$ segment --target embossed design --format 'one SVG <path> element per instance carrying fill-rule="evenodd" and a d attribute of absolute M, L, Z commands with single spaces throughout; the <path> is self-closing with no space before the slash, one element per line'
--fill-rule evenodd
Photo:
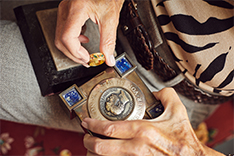
<path fill-rule="evenodd" d="M 133 100 L 130 94 L 125 89 L 117 87 L 113 87 L 115 88 L 110 88 L 105 91 L 101 96 L 100 101 L 100 110 L 103 116 L 104 115 L 107 119 L 112 120 L 122 120 L 124 119 L 132 112 L 133 108 Z"/>
<path fill-rule="evenodd" d="M 129 102 L 129 101 L 126 97 L 124 92 L 122 91 L 121 90 L 119 94 L 112 93 L 109 97 L 108 97 L 106 102 L 105 103 L 106 110 L 114 115 L 120 115 L 124 110 L 124 108 L 127 102 Z M 126 98 L 123 98 L 124 97 Z M 125 100 L 122 100 L 123 99 Z"/>
<path fill-rule="evenodd" d="M 132 82 L 126 79 L 116 78 L 110 78 L 102 81 L 93 88 L 89 96 L 88 101 L 88 106 L 87 104 L 89 114 L 91 118 L 93 118 L 101 120 L 134 120 L 141 119 L 144 117 L 145 111 L 145 103 L 146 103 L 144 95 L 138 86 Z"/>

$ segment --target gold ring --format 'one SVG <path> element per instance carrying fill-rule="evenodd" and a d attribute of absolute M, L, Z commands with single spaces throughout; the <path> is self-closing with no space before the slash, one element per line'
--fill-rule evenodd
<path fill-rule="evenodd" d="M 89 66 L 93 66 L 93 67 L 103 64 L 105 62 L 105 58 L 103 54 L 104 53 L 92 53 L 94 54 L 90 54 L 90 60 L 88 64 Z"/>

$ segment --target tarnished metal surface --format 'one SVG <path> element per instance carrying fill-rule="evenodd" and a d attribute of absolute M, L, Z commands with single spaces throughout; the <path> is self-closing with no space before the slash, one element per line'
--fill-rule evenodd
<path fill-rule="evenodd" d="M 131 120 L 142 119 L 144 115 L 145 111 L 145 99 L 144 95 L 138 86 L 130 81 L 126 79 L 116 78 L 111 78 L 102 81 L 94 87 L 94 88 L 90 94 L 88 100 L 88 110 L 91 117 L 94 118 L 102 120 Z"/>
<path fill-rule="evenodd" d="M 116 60 L 117 64 L 114 68 L 108 68 L 78 88 L 77 89 L 77 93 L 73 94 L 72 86 L 60 94 L 60 98 L 64 98 L 63 101 L 68 103 L 66 105 L 70 111 L 70 112 L 74 111 L 82 122 L 83 118 L 89 117 L 101 120 L 136 120 L 146 118 L 153 118 L 162 112 L 155 111 L 159 109 L 158 104 L 159 106 L 160 102 L 156 100 L 153 95 L 140 78 L 135 71 L 136 67 L 130 60 L 129 58 L 124 55 L 120 55 Z M 76 103 L 72 101 L 77 101 L 78 93 L 83 99 Z M 67 96 L 68 93 L 71 97 L 66 100 Z"/>

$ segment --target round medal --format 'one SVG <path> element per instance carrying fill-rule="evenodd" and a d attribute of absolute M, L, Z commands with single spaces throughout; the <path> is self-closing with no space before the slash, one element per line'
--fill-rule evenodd
<path fill-rule="evenodd" d="M 89 96 L 88 101 L 88 111 L 91 118 L 93 118 L 101 120 L 134 120 L 141 119 L 144 117 L 145 111 L 145 103 L 146 103 L 144 95 L 138 86 L 132 82 L 128 80 L 119 78 L 110 78 L 102 81 L 93 88 Z"/>

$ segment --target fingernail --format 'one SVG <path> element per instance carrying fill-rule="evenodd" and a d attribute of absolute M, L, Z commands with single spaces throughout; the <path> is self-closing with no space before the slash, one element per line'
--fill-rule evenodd
<path fill-rule="evenodd" d="M 115 59 L 114 55 L 110 55 L 109 58 L 111 65 L 114 66 L 115 64 Z"/>
<path fill-rule="evenodd" d="M 87 64 L 90 60 L 90 58 L 86 58 L 85 60 L 85 58 L 81 58 L 81 61 Z"/>
<path fill-rule="evenodd" d="M 88 128 L 88 124 L 83 120 L 81 124 L 83 127 L 87 129 Z"/>
<path fill-rule="evenodd" d="M 83 64 L 83 66 L 85 66 L 87 68 L 91 67 L 87 64 Z"/>

